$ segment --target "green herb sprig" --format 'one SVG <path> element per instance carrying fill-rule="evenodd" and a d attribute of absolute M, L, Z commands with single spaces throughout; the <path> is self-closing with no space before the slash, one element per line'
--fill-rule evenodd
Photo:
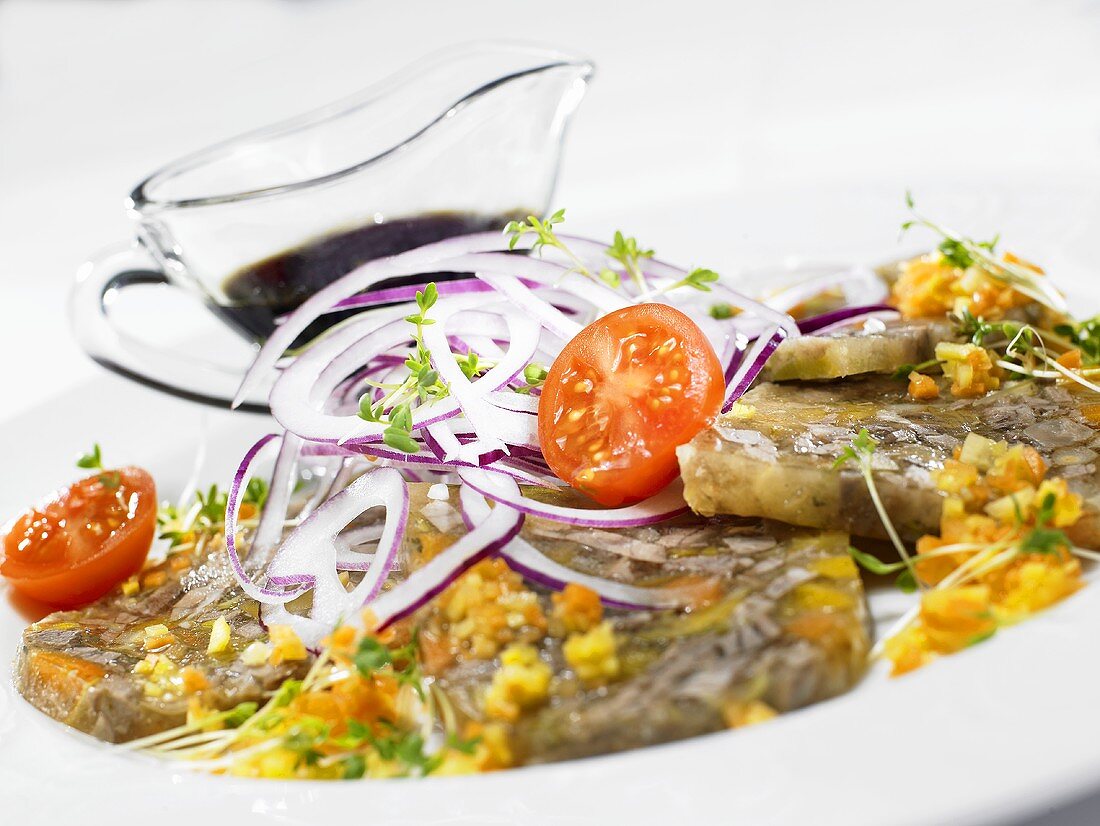
<path fill-rule="evenodd" d="M 1065 339 L 1068 343 L 1081 351 L 1083 363 L 1092 366 L 1100 365 L 1100 315 L 1080 322 L 1060 324 L 1054 327 L 1054 332 Z"/>
<path fill-rule="evenodd" d="M 901 228 L 903 233 L 917 226 L 925 227 L 940 235 L 943 240 L 939 246 L 939 250 L 946 260 L 955 266 L 965 269 L 975 266 L 998 281 L 1009 284 L 1015 289 L 1061 314 L 1068 314 L 1068 309 L 1065 300 L 1047 279 L 1018 264 L 998 259 L 994 253 L 999 238 L 986 242 L 978 242 L 954 232 L 928 219 L 916 211 L 915 203 L 911 193 L 906 192 L 906 204 L 914 218 L 903 222 Z"/>
<path fill-rule="evenodd" d="M 611 259 L 620 263 L 633 280 L 639 291 L 643 293 L 648 290 L 648 285 L 639 263 L 641 259 L 650 259 L 656 254 L 652 249 L 640 248 L 635 238 L 624 236 L 621 231 L 615 231 L 613 239 L 613 243 L 605 250 L 605 254 Z M 612 270 L 606 269 L 600 272 L 600 278 L 612 286 L 618 286 L 620 279 L 619 275 Z"/>
<path fill-rule="evenodd" d="M 103 463 L 100 443 L 94 443 L 92 451 L 79 456 L 76 461 L 76 466 L 81 469 L 100 470 L 98 481 L 107 489 L 117 489 L 121 483 L 121 477 L 118 471 L 107 471 Z"/>
<path fill-rule="evenodd" d="M 173 550 L 182 545 L 187 535 L 192 533 L 208 537 L 223 529 L 229 493 L 221 490 L 217 484 L 211 484 L 206 491 L 200 489 L 195 492 L 193 502 L 182 515 L 178 506 L 168 503 L 163 504 L 157 511 L 158 538 L 169 540 L 169 549 Z M 252 505 L 259 513 L 265 505 L 269 494 L 269 483 L 261 477 L 251 477 L 246 484 L 240 503 Z"/>
<path fill-rule="evenodd" d="M 852 442 L 845 447 L 833 464 L 833 469 L 839 469 L 850 463 L 854 463 L 863 478 L 876 511 L 887 534 L 902 560 L 900 564 L 906 568 L 896 581 L 897 586 L 904 591 L 913 590 L 922 586 L 911 557 L 900 537 L 882 501 L 874 479 L 872 463 L 875 450 L 877 444 L 864 427 Z M 870 555 L 860 553 L 852 555 L 857 562 L 863 564 Z M 884 572 L 884 568 L 880 568 L 876 573 Z M 878 561 L 883 566 L 887 565 Z"/>
<path fill-rule="evenodd" d="M 932 359 L 919 363 L 908 363 L 900 365 L 891 375 L 892 378 L 898 380 L 908 380 L 911 373 L 916 372 L 920 373 L 942 364 L 942 362 L 936 359 Z"/>
<path fill-rule="evenodd" d="M 414 294 L 418 312 L 405 317 L 405 321 L 413 325 L 414 353 L 406 358 L 405 366 L 409 374 L 395 385 L 384 386 L 389 392 L 376 402 L 369 391 L 360 398 L 358 416 L 366 421 L 386 424 L 383 434 L 383 442 L 393 449 L 412 454 L 418 452 L 419 446 L 412 437 L 412 402 L 427 403 L 446 397 L 449 391 L 432 365 L 430 352 L 423 342 L 423 328 L 436 322 L 427 315 L 438 301 L 438 287 L 433 281 Z M 463 371 L 477 369 L 478 356 L 471 353 L 459 360 L 459 365 L 467 364 Z"/>

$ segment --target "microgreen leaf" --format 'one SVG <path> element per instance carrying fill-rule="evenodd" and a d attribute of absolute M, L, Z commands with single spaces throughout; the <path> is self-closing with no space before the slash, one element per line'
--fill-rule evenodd
<path fill-rule="evenodd" d="M 1054 492 L 1048 491 L 1041 499 L 1038 506 L 1036 516 L 1036 522 L 1037 526 L 1042 527 L 1053 522 L 1054 518 L 1054 512 L 1057 498 Z"/>
<path fill-rule="evenodd" d="M 601 281 L 613 288 L 617 288 L 621 286 L 621 279 L 620 274 L 609 268 L 602 268 L 599 273 L 598 276 Z"/>
<path fill-rule="evenodd" d="M 361 676 L 370 677 L 375 672 L 392 662 L 392 656 L 390 650 L 383 644 L 372 637 L 364 637 L 360 642 L 354 658 L 354 663 Z"/>
<path fill-rule="evenodd" d="M 548 372 L 543 366 L 536 363 L 531 363 L 524 368 L 523 374 L 525 382 L 531 387 L 540 386 L 545 382 Z"/>
<path fill-rule="evenodd" d="M 200 507 L 197 518 L 204 526 L 208 527 L 219 524 L 224 521 L 228 497 L 226 493 L 219 491 L 217 484 L 212 484 L 205 494 L 200 490 L 195 493 Z"/>
<path fill-rule="evenodd" d="M 712 270 L 704 268 L 695 268 L 688 273 L 685 277 L 671 285 L 667 290 L 672 290 L 681 287 L 688 287 L 705 292 L 709 292 L 711 288 L 708 285 L 720 279 L 719 274 Z"/>
<path fill-rule="evenodd" d="M 359 411 L 358 415 L 366 421 L 376 422 L 379 420 L 380 412 L 376 412 L 373 399 L 369 392 L 360 397 L 359 404 Z"/>
<path fill-rule="evenodd" d="M 966 647 L 972 647 L 986 641 L 995 635 L 997 628 L 993 628 L 985 632 L 972 636 L 966 643 Z"/>
<path fill-rule="evenodd" d="M 425 287 L 423 291 L 417 291 L 415 296 L 416 302 L 421 311 L 422 315 L 434 306 L 438 298 L 438 289 L 435 282 L 430 282 Z"/>
<path fill-rule="evenodd" d="M 940 360 L 934 359 L 929 360 L 918 364 L 909 363 L 900 365 L 891 375 L 893 379 L 900 380 L 908 380 L 910 373 L 915 372 L 919 373 L 941 364 Z"/>
<path fill-rule="evenodd" d="M 690 286 L 698 290 L 705 291 L 710 291 L 708 284 L 713 283 L 719 280 L 719 275 L 715 271 L 704 268 L 697 268 L 692 270 L 684 280 Z"/>
<path fill-rule="evenodd" d="M 940 243 L 938 248 L 944 260 L 954 266 L 964 270 L 969 268 L 974 265 L 974 260 L 963 244 L 959 240 L 952 238 L 948 238 Z"/>
<path fill-rule="evenodd" d="M 916 577 L 912 570 L 907 569 L 900 572 L 895 580 L 895 586 L 904 593 L 914 593 L 918 588 Z"/>
<path fill-rule="evenodd" d="M 366 760 L 364 755 L 358 754 L 353 754 L 344 758 L 341 762 L 343 779 L 360 779 L 366 774 Z"/>
<path fill-rule="evenodd" d="M 267 499 L 269 492 L 269 486 L 267 481 L 261 477 L 252 477 L 248 480 L 243 497 L 243 502 L 252 505 L 258 510 L 262 509 Z"/>
<path fill-rule="evenodd" d="M 864 552 L 852 546 L 848 546 L 848 552 L 858 565 L 871 573 L 879 575 L 887 575 L 906 568 L 905 562 L 901 561 L 893 563 L 888 563 L 884 562 L 872 554 Z"/>
<path fill-rule="evenodd" d="M 565 219 L 565 209 L 559 209 L 544 221 L 535 216 L 528 216 L 526 221 L 512 221 L 507 224 L 504 230 L 505 234 L 510 236 L 509 249 L 514 249 L 523 235 L 533 233 L 537 237 L 531 249 L 535 252 L 544 246 L 550 246 L 562 249 L 563 245 L 555 236 L 553 227 L 557 224 L 563 223 Z"/>
<path fill-rule="evenodd" d="M 447 735 L 446 742 L 446 746 L 467 755 L 473 755 L 482 739 L 479 735 L 471 738 L 461 738 L 452 732 Z"/>
<path fill-rule="evenodd" d="M 708 312 L 711 317 L 718 320 L 722 320 L 731 318 L 735 315 L 733 306 L 729 303 L 722 302 L 711 305 Z"/>
<path fill-rule="evenodd" d="M 605 254 L 611 259 L 621 263 L 640 291 L 645 292 L 648 286 L 639 263 L 642 258 L 652 258 L 655 253 L 652 249 L 640 248 L 635 238 L 626 236 L 620 231 L 616 231 L 611 245 L 605 250 Z M 619 275 L 613 271 L 608 269 L 601 272 L 600 278 L 615 288 L 619 285 Z"/>
<path fill-rule="evenodd" d="M 483 364 L 478 353 L 473 350 L 469 350 L 465 355 L 455 354 L 456 362 L 462 371 L 466 378 L 471 380 L 488 370 L 492 363 Z"/>
<path fill-rule="evenodd" d="M 1048 555 L 1057 555 L 1060 550 L 1071 548 L 1070 540 L 1062 530 L 1042 527 L 1036 527 L 1020 540 L 1020 549 L 1021 553 Z"/>
<path fill-rule="evenodd" d="M 1054 333 L 1067 339 L 1081 351 L 1083 363 L 1091 366 L 1100 364 L 1100 316 L 1079 322 L 1060 324 L 1054 327 Z"/>
<path fill-rule="evenodd" d="M 838 469 L 852 460 L 862 467 L 865 463 L 869 468 L 870 459 L 874 452 L 877 443 L 870 435 L 866 428 L 862 428 L 856 437 L 849 445 L 845 446 L 833 464 L 833 468 Z"/>
<path fill-rule="evenodd" d="M 414 454 L 419 452 L 419 445 L 411 437 L 408 431 L 393 427 L 389 427 L 383 433 L 383 440 L 386 445 L 396 450 L 410 454 Z"/>
<path fill-rule="evenodd" d="M 302 681 L 294 679 L 286 679 L 279 687 L 272 698 L 272 705 L 276 708 L 281 708 L 286 706 L 301 693 L 302 687 Z"/>
<path fill-rule="evenodd" d="M 833 464 L 833 469 L 838 469 L 852 461 L 856 464 L 864 480 L 870 497 L 885 531 L 905 565 L 906 570 L 902 571 L 897 580 L 898 587 L 904 590 L 911 584 L 914 590 L 919 582 L 909 553 L 897 532 L 879 494 L 874 478 L 872 462 L 874 452 L 877 444 L 866 428 L 862 428 L 856 437 L 841 452 Z"/>
<path fill-rule="evenodd" d="M 258 711 L 258 706 L 257 702 L 247 701 L 239 704 L 224 715 L 222 721 L 227 728 L 237 728 L 254 715 Z"/>
<path fill-rule="evenodd" d="M 104 470 L 102 459 L 100 444 L 95 443 L 91 452 L 79 456 L 76 462 L 77 468 L 88 469 L 95 469 Z"/>

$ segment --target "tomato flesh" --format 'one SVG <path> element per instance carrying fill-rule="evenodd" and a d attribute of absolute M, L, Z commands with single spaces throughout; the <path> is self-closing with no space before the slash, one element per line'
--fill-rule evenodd
<path fill-rule="evenodd" d="M 4 557 L 0 565 L 0 574 L 7 579 L 15 590 L 56 607 L 70 608 L 91 602 L 141 569 L 152 543 L 156 525 L 156 496 L 154 481 L 147 472 L 134 466 L 100 473 L 77 482 L 57 494 L 48 502 L 25 512 L 16 519 L 4 539 Z"/>
<path fill-rule="evenodd" d="M 624 308 L 596 320 L 571 340 L 555 360 L 544 382 L 538 410 L 540 444 L 546 461 L 559 478 L 608 507 L 637 502 L 661 490 L 679 474 L 675 448 L 687 442 L 718 413 L 724 396 L 724 375 L 713 348 L 697 325 L 681 312 L 667 305 L 648 303 Z"/>

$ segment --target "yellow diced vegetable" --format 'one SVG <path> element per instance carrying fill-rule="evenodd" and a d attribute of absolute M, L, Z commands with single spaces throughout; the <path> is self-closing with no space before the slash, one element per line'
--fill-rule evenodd
<path fill-rule="evenodd" d="M 223 617 L 219 616 L 215 621 L 211 630 L 211 634 L 207 649 L 207 654 L 214 654 L 223 652 L 228 648 L 231 638 L 231 630 L 227 620 Z"/>

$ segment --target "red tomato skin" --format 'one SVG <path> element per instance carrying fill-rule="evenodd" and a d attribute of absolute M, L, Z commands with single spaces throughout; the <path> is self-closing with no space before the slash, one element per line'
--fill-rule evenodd
<path fill-rule="evenodd" d="M 135 467 L 125 467 L 86 478 L 59 492 L 41 507 L 26 512 L 14 521 L 12 531 L 2 539 L 6 555 L 0 565 L 0 572 L 15 591 L 59 609 L 75 608 L 90 603 L 141 570 L 152 544 L 156 529 L 156 494 L 154 481 L 146 471 Z M 103 475 L 118 473 L 121 491 L 138 497 L 132 516 L 98 543 L 90 543 L 86 537 L 76 537 L 72 525 L 80 523 L 80 507 L 97 494 L 98 479 Z M 28 516 L 50 514 L 51 546 L 44 554 L 26 553 L 19 555 L 15 547 L 20 544 L 17 529 L 25 526 Z"/>
<path fill-rule="evenodd" d="M 688 441 L 718 413 L 725 392 L 723 371 L 712 346 L 695 323 L 685 314 L 665 304 L 647 303 L 624 308 L 597 319 L 566 345 L 551 367 L 543 385 L 539 408 L 539 437 L 545 459 L 558 477 L 608 508 L 634 503 L 658 492 L 677 477 L 679 471 L 674 449 Z M 674 343 L 667 353 L 654 347 L 664 340 Z M 640 357 L 629 349 L 629 342 L 641 343 Z M 607 459 L 591 460 L 584 452 Z"/>

